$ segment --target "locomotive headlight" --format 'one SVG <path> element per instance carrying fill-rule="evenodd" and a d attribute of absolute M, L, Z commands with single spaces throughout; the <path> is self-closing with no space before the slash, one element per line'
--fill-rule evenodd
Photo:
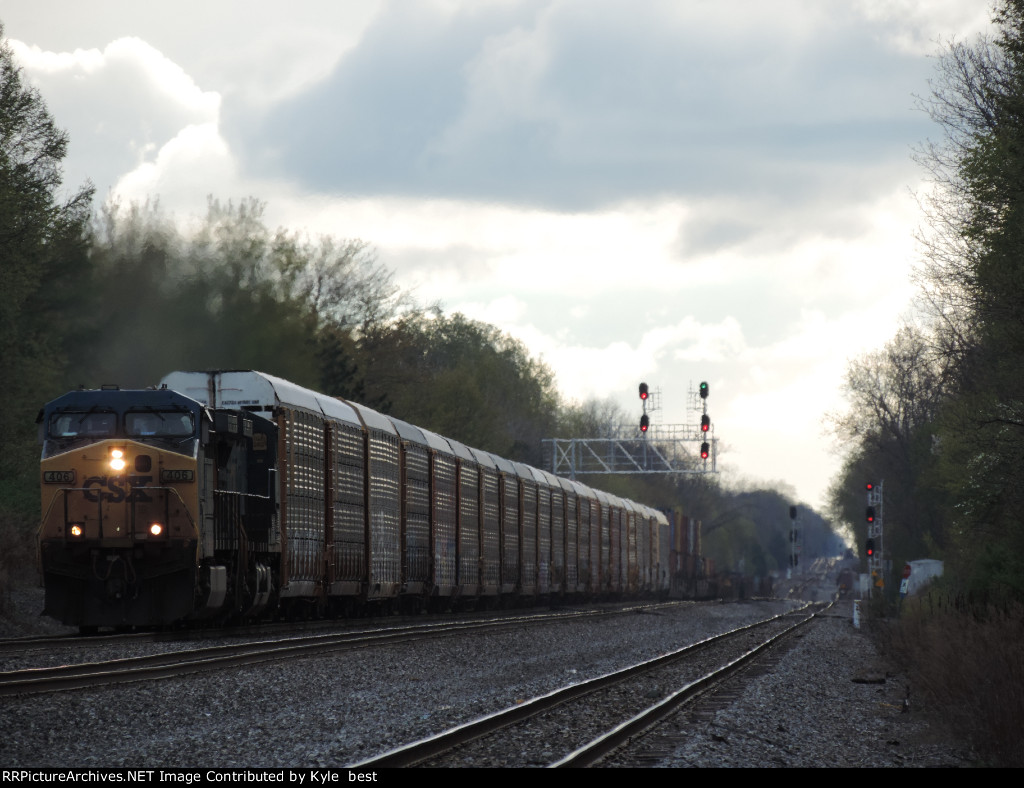
<path fill-rule="evenodd" d="M 74 538 L 79 538 L 83 537 L 84 533 L 84 529 L 82 524 L 78 523 L 71 523 L 69 529 L 69 535 Z"/>
<path fill-rule="evenodd" d="M 158 522 L 152 522 L 149 527 L 149 532 L 152 536 L 156 537 L 160 536 L 163 532 L 164 528 L 162 524 Z"/>
<path fill-rule="evenodd" d="M 125 453 L 123 449 L 117 448 L 112 448 L 110 451 L 110 456 L 109 465 L 112 470 L 117 471 L 122 471 L 126 466 Z"/>

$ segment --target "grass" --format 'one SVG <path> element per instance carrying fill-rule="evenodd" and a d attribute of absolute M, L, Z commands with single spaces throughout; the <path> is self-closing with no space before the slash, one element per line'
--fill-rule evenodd
<path fill-rule="evenodd" d="M 922 693 L 941 709 L 944 718 L 954 730 L 966 732 L 975 751 L 993 766 L 1024 767 L 1024 639 L 1024 606 L 1012 603 L 1002 607 L 971 605 L 946 595 L 935 593 L 905 600 L 898 619 L 873 619 L 882 649 L 906 670 L 917 693 Z"/>
<path fill-rule="evenodd" d="M 33 583 L 37 583 L 36 562 L 35 533 L 30 524 L 20 517 L 0 512 L 0 617 L 9 612 L 11 589 Z"/>

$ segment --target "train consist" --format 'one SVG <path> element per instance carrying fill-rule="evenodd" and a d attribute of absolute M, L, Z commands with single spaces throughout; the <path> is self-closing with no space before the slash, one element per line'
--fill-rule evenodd
<path fill-rule="evenodd" d="M 103 627 L 168 625 L 191 620 L 228 621 L 274 614 L 297 616 L 356 613 L 366 609 L 443 609 L 462 604 L 498 606 L 552 598 L 667 594 L 679 573 L 670 564 L 685 562 L 685 538 L 663 512 L 464 445 L 359 405 L 317 393 L 269 375 L 253 371 L 173 372 L 154 390 L 105 389 L 73 391 L 47 404 L 40 415 L 42 512 L 39 545 L 46 614 L 88 632 Z"/>

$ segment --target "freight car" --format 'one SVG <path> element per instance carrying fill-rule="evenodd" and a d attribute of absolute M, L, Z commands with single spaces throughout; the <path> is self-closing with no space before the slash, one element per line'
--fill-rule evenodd
<path fill-rule="evenodd" d="M 275 614 L 296 617 L 381 610 L 516 605 L 564 597 L 607 597 L 667 594 L 669 583 L 667 516 L 657 510 L 462 444 L 355 403 L 339 400 L 256 371 L 171 372 L 157 389 L 125 391 L 113 388 L 73 391 L 47 404 L 40 414 L 42 515 L 38 544 L 47 615 L 90 632 L 102 627 L 155 626 L 198 620 L 218 623 Z"/>

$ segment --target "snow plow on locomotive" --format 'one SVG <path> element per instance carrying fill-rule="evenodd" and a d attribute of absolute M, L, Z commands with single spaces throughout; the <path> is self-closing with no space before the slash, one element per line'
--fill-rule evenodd
<path fill-rule="evenodd" d="M 38 546 L 48 615 L 89 632 L 99 627 L 158 626 L 193 620 L 228 621 L 271 613 L 300 616 L 394 608 L 417 609 L 521 604 L 559 597 L 665 596 L 670 586 L 671 525 L 663 512 L 462 444 L 356 404 L 323 395 L 269 375 L 253 371 L 171 372 L 157 389 L 138 391 L 107 389 L 71 392 L 47 404 L 40 415 L 42 512 Z"/>

